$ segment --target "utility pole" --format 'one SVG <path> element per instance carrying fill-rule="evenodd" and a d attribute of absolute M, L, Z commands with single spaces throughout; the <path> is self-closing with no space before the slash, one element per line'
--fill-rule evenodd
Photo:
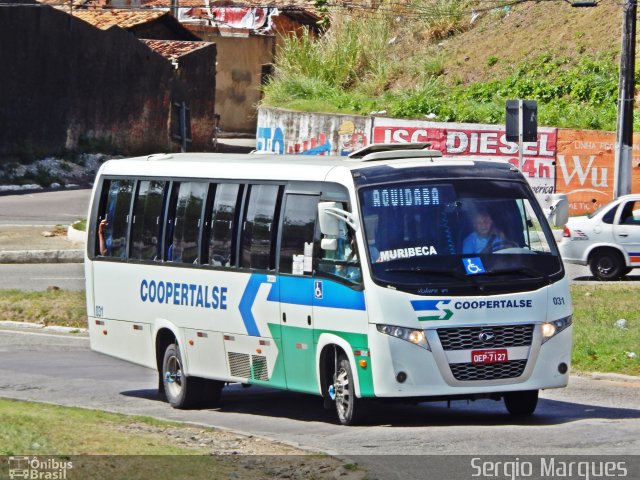
<path fill-rule="evenodd" d="M 615 153 L 614 176 L 614 198 L 631 193 L 631 179 L 633 136 L 633 122 L 635 59 L 636 25 L 637 0 L 625 0 L 623 8 L 623 28 L 619 79 L 618 106 Z"/>

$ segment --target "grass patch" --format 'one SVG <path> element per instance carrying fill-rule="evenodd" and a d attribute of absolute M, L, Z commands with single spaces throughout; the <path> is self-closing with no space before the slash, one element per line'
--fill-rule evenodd
<path fill-rule="evenodd" d="M 168 439 L 153 433 L 123 433 L 123 429 L 134 423 L 138 423 L 150 426 L 169 425 L 143 417 L 132 417 L 104 412 L 9 400 L 0 398 L 0 416 L 4 419 L 0 424 L 0 455 L 93 455 L 97 454 L 110 455 L 125 455 L 134 453 L 138 455 L 162 455 L 199 454 L 206 453 L 201 449 L 176 446 Z"/>
<path fill-rule="evenodd" d="M 86 225 L 87 221 L 86 218 L 81 218 L 72 223 L 72 227 L 76 230 L 82 231 L 86 231 Z"/>
<path fill-rule="evenodd" d="M 612 283 L 601 285 L 573 285 L 571 288 L 574 312 L 573 319 L 574 332 L 573 337 L 573 369 L 580 371 L 612 372 L 631 375 L 640 375 L 640 313 L 638 309 L 638 298 L 640 291 L 639 287 Z M 616 327 L 616 322 L 621 319 L 626 319 L 626 328 L 622 329 Z M 636 353 L 635 359 L 626 355 L 631 352 Z"/>
<path fill-rule="evenodd" d="M 87 323 L 85 291 L 54 290 L 30 292 L 13 289 L 15 290 L 0 290 L 0 319 L 24 322 L 35 322 L 46 326 L 51 325 L 67 326 L 77 328 L 86 328 Z"/>
<path fill-rule="evenodd" d="M 328 456 L 307 454 L 286 445 L 209 428 L 198 427 L 137 416 L 128 416 L 91 410 L 4 399 L 0 399 L 0 456 L 29 456 L 45 462 L 52 457 L 59 463 L 71 464 L 64 477 L 42 476 L 37 478 L 101 479 L 110 480 L 114 478 L 172 480 L 176 478 L 205 478 L 213 480 L 235 478 L 252 480 L 270 478 L 315 478 L 319 480 L 337 478 L 342 471 L 358 471 L 353 480 L 363 478 L 365 474 L 355 467 Z"/>

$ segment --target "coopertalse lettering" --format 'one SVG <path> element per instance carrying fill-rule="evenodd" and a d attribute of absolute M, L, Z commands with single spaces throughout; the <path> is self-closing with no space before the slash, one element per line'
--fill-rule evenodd
<path fill-rule="evenodd" d="M 189 283 L 150 280 L 142 279 L 140 286 L 140 297 L 143 302 L 174 305 L 226 310 L 227 308 L 227 287 L 212 285 L 204 285 Z"/>
<path fill-rule="evenodd" d="M 461 301 L 455 302 L 454 307 L 459 310 L 489 309 L 496 309 L 501 308 L 505 309 L 512 308 L 532 308 L 532 299 L 520 299 L 518 300 L 489 300 L 467 301 Z"/>

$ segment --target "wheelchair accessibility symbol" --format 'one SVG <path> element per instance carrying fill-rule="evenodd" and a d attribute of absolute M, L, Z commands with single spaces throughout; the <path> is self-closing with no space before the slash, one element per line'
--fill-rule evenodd
<path fill-rule="evenodd" d="M 471 258 L 463 258 L 463 262 L 466 272 L 470 275 L 474 275 L 482 273 L 485 273 L 485 270 L 481 260 L 479 257 L 473 257 Z"/>
<path fill-rule="evenodd" d="M 314 297 L 317 299 L 322 299 L 323 297 L 323 285 L 322 281 L 315 281 L 314 284 Z"/>

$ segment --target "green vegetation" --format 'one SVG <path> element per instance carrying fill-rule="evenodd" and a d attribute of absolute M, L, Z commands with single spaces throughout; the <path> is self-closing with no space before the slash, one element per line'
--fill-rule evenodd
<path fill-rule="evenodd" d="M 573 369 L 579 371 L 613 372 L 632 375 L 640 375 L 640 313 L 637 308 L 640 291 L 638 287 L 613 283 L 601 285 L 575 285 L 571 287 L 574 312 L 573 319 L 574 330 L 573 341 Z M 616 326 L 616 322 L 622 319 L 626 320 L 626 325 L 622 328 Z M 636 354 L 635 358 L 630 358 L 632 353 Z"/>
<path fill-rule="evenodd" d="M 41 478 L 95 479 L 106 480 L 121 478 L 146 480 L 151 478 L 162 480 L 207 478 L 213 480 L 236 478 L 251 480 L 270 478 L 312 478 L 319 479 L 336 478 L 344 472 L 353 473 L 348 478 L 358 479 L 366 476 L 356 465 L 343 463 L 337 459 L 323 455 L 313 455 L 285 445 L 251 437 L 246 437 L 219 430 L 156 420 L 148 417 L 128 416 L 97 411 L 10 400 L 0 398 L 0 456 L 36 456 L 43 464 L 52 458 L 68 466 L 64 476 L 45 476 L 50 472 L 58 472 L 57 468 L 40 468 Z"/>
<path fill-rule="evenodd" d="M 87 222 L 86 218 L 81 218 L 72 223 L 72 227 L 76 230 L 82 231 L 86 231 L 86 222 Z"/>
<path fill-rule="evenodd" d="M 35 322 L 44 325 L 56 325 L 77 328 L 85 328 L 87 324 L 86 307 L 84 291 L 73 291 L 53 289 L 45 291 L 28 292 L 12 289 L 14 290 L 0 290 L 0 319 L 24 322 Z"/>
<path fill-rule="evenodd" d="M 31 454 L 52 455 L 76 455 L 95 454 L 124 455 L 133 453 L 145 455 L 203 454 L 204 450 L 178 447 L 172 444 L 168 439 L 156 434 L 145 434 L 123 433 L 132 429 L 124 427 L 137 423 L 148 426 L 169 425 L 177 426 L 178 424 L 163 423 L 149 418 L 141 417 L 130 417 L 98 411 L 0 399 L 0 413 L 3 419 L 0 423 L 0 455 L 27 455 Z"/>
<path fill-rule="evenodd" d="M 505 100 L 516 98 L 536 99 L 539 106 L 538 124 L 548 126 L 588 129 L 615 130 L 618 87 L 618 66 L 612 53 L 585 52 L 582 56 L 543 53 L 514 64 L 503 62 L 495 55 L 486 56 L 483 67 L 491 72 L 500 65 L 501 69 L 493 78 L 480 82 L 467 82 L 447 75 L 442 57 L 435 46 L 441 39 L 449 38 L 470 28 L 468 14 L 478 2 L 449 0 L 417 0 L 405 5 L 383 3 L 376 11 L 358 9 L 348 14 L 338 9 L 331 17 L 330 28 L 316 40 L 307 35 L 284 38 L 276 57 L 275 75 L 264 88 L 263 104 L 296 110 L 364 114 L 383 111 L 390 117 L 417 118 L 435 115 L 436 121 L 504 124 Z M 640 129 L 640 114 L 635 113 L 635 125 Z"/>
<path fill-rule="evenodd" d="M 614 372 L 632 375 L 640 375 L 640 313 L 637 308 L 637 300 L 640 290 L 637 286 L 610 283 L 594 285 L 573 285 L 571 289 L 574 309 L 573 322 L 574 327 L 573 368 L 578 371 Z M 0 319 L 41 323 L 45 325 L 62 325 L 77 328 L 84 328 L 87 324 L 85 297 L 84 292 L 75 292 L 63 290 L 40 292 L 25 292 L 14 290 L 0 290 Z M 621 319 L 626 319 L 626 328 L 620 329 L 614 324 Z"/>

